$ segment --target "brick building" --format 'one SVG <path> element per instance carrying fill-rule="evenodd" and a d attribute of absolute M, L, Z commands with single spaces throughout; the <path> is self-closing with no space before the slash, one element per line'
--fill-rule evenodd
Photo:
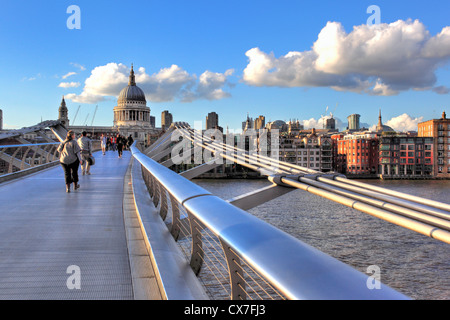
<path fill-rule="evenodd" d="M 435 160 L 434 171 L 434 176 L 437 178 L 450 178 L 450 119 L 446 119 L 446 114 L 444 111 L 441 118 L 429 120 L 418 124 L 418 137 L 433 137 L 433 156 Z"/>

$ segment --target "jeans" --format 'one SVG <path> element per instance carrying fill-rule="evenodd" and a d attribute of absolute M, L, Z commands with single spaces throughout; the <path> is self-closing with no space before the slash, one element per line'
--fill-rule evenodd
<path fill-rule="evenodd" d="M 67 164 L 61 163 L 61 167 L 62 166 L 64 171 L 65 181 L 66 185 L 73 183 L 71 182 L 77 183 L 78 181 L 78 171 L 79 165 L 80 163 L 78 159 L 76 161 L 70 164 Z"/>

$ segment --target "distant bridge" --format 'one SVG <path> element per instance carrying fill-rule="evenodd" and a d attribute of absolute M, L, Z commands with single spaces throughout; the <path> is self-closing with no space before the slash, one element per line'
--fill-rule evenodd
<path fill-rule="evenodd" d="M 109 151 L 105 157 L 100 153 L 95 154 L 97 160 L 92 175 L 80 178 L 81 190 L 66 195 L 61 168 L 54 168 L 38 171 L 43 165 L 34 162 L 23 165 L 28 156 L 17 157 L 16 149 L 36 150 L 36 156 L 56 161 L 57 157 L 52 150 L 54 143 L 35 145 L 30 144 L 2 146 L 3 160 L 20 172 L 35 167 L 35 173 L 18 178 L 12 177 L 0 185 L 0 199 L 2 206 L 0 217 L 0 298 L 61 299 L 105 298 L 120 299 L 362 299 L 408 299 L 404 295 L 383 284 L 379 290 L 370 290 L 367 285 L 368 276 L 310 246 L 246 212 L 250 209 L 296 189 L 301 189 L 444 242 L 450 243 L 450 205 L 350 180 L 339 174 L 323 173 L 266 157 L 205 137 L 185 123 L 176 122 L 151 147 L 145 148 L 136 142 L 121 160 Z M 219 162 L 209 161 L 179 174 L 169 169 L 173 164 L 172 148 L 182 136 L 192 148 L 208 149 L 215 159 L 223 158 L 259 172 L 273 182 L 271 186 L 224 201 L 189 180 L 217 166 Z M 15 137 L 17 141 L 24 132 L 38 132 L 48 126 L 61 141 L 68 131 L 56 120 L 2 135 L 0 139 Z M 77 264 L 81 271 L 81 289 L 68 290 L 66 267 Z"/>

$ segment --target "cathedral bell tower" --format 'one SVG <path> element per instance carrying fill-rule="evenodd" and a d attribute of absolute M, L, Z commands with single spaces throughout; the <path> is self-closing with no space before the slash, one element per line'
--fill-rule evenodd
<path fill-rule="evenodd" d="M 66 127 L 67 128 L 69 127 L 68 110 L 68 109 L 66 106 L 66 104 L 63 96 L 60 107 L 59 106 L 58 113 L 58 120 L 60 120 L 62 125 Z"/>

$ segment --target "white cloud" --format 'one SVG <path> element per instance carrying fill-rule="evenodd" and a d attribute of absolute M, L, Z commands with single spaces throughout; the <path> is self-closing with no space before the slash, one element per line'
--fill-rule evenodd
<path fill-rule="evenodd" d="M 73 75 L 75 75 L 78 73 L 74 72 L 69 72 L 61 77 L 63 78 L 61 79 L 65 79 Z"/>
<path fill-rule="evenodd" d="M 393 95 L 409 89 L 422 90 L 429 90 L 436 84 L 436 78 L 435 71 L 450 60 L 450 27 L 446 27 L 437 35 L 432 37 L 420 21 L 400 20 L 390 24 L 382 24 L 370 26 L 366 25 L 355 26 L 350 33 L 346 33 L 342 25 L 337 22 L 329 22 L 320 32 L 316 41 L 309 51 L 298 52 L 294 51 L 278 58 L 272 53 L 268 54 L 256 47 L 245 52 L 250 61 L 243 72 L 243 79 L 247 84 L 257 86 L 302 87 L 329 87 L 341 91 L 350 91 L 375 95 Z M 445 90 L 435 89 L 441 93 Z"/>
<path fill-rule="evenodd" d="M 70 64 L 77 68 L 78 68 L 82 71 L 86 70 L 86 69 L 83 65 L 76 63 L 71 62 Z"/>
<path fill-rule="evenodd" d="M 317 129 L 321 129 L 325 128 L 326 122 L 326 120 L 331 118 L 331 116 L 327 115 L 322 115 L 319 119 L 313 118 L 312 118 L 305 120 L 301 120 L 300 122 L 304 127 L 306 129 L 310 129 L 314 128 Z M 338 129 L 342 129 L 346 127 L 346 124 L 343 123 L 342 120 L 334 116 L 333 117 L 335 120 L 336 128 Z"/>
<path fill-rule="evenodd" d="M 224 73 L 214 73 L 206 70 L 199 78 L 194 74 L 190 74 L 182 68 L 174 64 L 167 68 L 162 68 L 157 73 L 148 74 L 142 66 L 135 73 L 136 83 L 144 92 L 148 101 L 157 102 L 172 101 L 175 99 L 179 99 L 184 102 L 190 102 L 199 99 L 217 100 L 229 97 L 229 93 L 222 90 L 222 87 L 228 84 L 228 77 L 232 75 L 232 70 L 228 70 Z M 130 69 L 122 63 L 110 63 L 95 68 L 91 71 L 91 75 L 85 80 L 85 84 L 81 94 L 69 94 L 66 98 L 75 102 L 88 103 L 92 103 L 104 100 L 107 96 L 117 97 L 121 91 L 128 83 Z"/>
<path fill-rule="evenodd" d="M 206 71 L 199 76 L 198 82 L 195 88 L 191 91 L 187 91 L 184 93 L 183 102 L 190 102 L 197 99 L 218 100 L 230 97 L 230 93 L 226 92 L 222 89 L 228 82 L 227 77 L 232 75 L 234 71 L 233 69 L 229 69 L 224 73 L 215 73 L 210 71 Z"/>
<path fill-rule="evenodd" d="M 65 88 L 70 88 L 79 87 L 81 84 L 78 82 L 61 82 L 58 86 L 58 87 Z"/>
<path fill-rule="evenodd" d="M 405 132 L 406 131 L 417 131 L 418 129 L 418 123 L 423 122 L 424 117 L 414 118 L 409 115 L 405 113 L 401 115 L 400 115 L 389 120 L 385 123 L 388 126 L 397 131 Z"/>
<path fill-rule="evenodd" d="M 418 123 L 423 122 L 424 117 L 421 117 L 415 118 L 405 113 L 404 114 L 394 117 L 387 121 L 388 122 L 383 121 L 383 124 L 388 126 L 395 130 L 396 131 L 402 132 L 413 131 L 417 131 L 418 129 Z M 369 130 L 374 131 L 376 131 L 377 124 L 372 124 L 374 125 L 370 126 Z"/>

